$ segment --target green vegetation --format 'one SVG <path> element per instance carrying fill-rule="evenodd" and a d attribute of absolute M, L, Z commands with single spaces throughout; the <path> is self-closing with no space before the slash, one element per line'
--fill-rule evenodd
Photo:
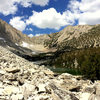
<path fill-rule="evenodd" d="M 51 67 L 47 67 L 54 72 L 59 73 L 59 74 L 66 73 L 66 72 L 71 74 L 74 75 L 81 75 L 81 72 L 76 69 L 65 68 L 63 67 L 64 68 L 60 67 L 55 68 Z"/>
<path fill-rule="evenodd" d="M 46 41 L 45 43 L 49 48 L 56 47 L 58 51 L 61 51 L 56 54 L 55 54 L 54 58 L 50 63 L 51 65 L 56 67 L 56 69 L 54 69 L 54 71 L 62 73 L 60 72 L 68 72 L 73 74 L 77 69 L 77 74 L 81 74 L 85 77 L 90 79 L 93 80 L 100 79 L 100 25 L 97 25 L 95 26 L 91 29 L 87 32 L 89 33 L 84 33 L 80 32 L 80 36 L 77 38 L 73 37 L 75 38 L 70 39 L 66 38 L 59 44 L 57 42 L 58 37 L 60 37 L 60 34 L 64 34 L 62 33 L 55 33 L 52 35 L 50 35 L 50 37 L 51 39 Z M 72 32 L 73 33 L 68 33 L 71 35 L 74 33 Z M 62 69 L 62 70 L 60 69 L 61 67 Z M 96 48 L 93 47 L 98 47 Z"/>
<path fill-rule="evenodd" d="M 87 48 L 89 49 L 73 50 L 75 51 L 66 52 L 59 54 L 60 55 L 56 57 L 52 60 L 51 64 L 52 62 L 52 65 L 56 67 L 57 68 L 59 68 L 53 71 L 60 72 L 66 72 L 77 75 L 80 74 L 81 74 L 85 77 L 89 79 L 94 80 L 100 79 L 100 48 Z M 61 67 L 63 70 L 63 71 L 60 69 Z"/>
<path fill-rule="evenodd" d="M 80 63 L 81 61 L 80 65 L 80 69 L 83 75 L 88 78 L 92 80 L 95 80 L 100 79 L 100 54 L 93 53 L 95 54 L 91 54 L 87 56 L 86 55 L 80 58 L 79 61 Z"/>

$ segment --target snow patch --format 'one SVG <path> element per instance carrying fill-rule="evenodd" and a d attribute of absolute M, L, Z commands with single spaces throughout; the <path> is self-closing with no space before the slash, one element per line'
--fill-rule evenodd
<path fill-rule="evenodd" d="M 23 47 L 29 47 L 29 44 L 23 41 L 21 45 Z"/>
<path fill-rule="evenodd" d="M 37 53 L 33 51 L 32 54 L 36 54 Z"/>
<path fill-rule="evenodd" d="M 16 43 L 14 44 L 18 46 L 18 44 Z"/>
<path fill-rule="evenodd" d="M 37 33 L 39 34 L 34 35 L 38 37 L 39 36 L 44 35 L 42 34 L 41 34 Z"/>
<path fill-rule="evenodd" d="M 31 34 L 27 35 L 31 38 L 33 37 L 33 34 Z"/>
<path fill-rule="evenodd" d="M 0 38 L 0 40 L 1 40 L 5 42 L 7 41 L 3 38 Z"/>

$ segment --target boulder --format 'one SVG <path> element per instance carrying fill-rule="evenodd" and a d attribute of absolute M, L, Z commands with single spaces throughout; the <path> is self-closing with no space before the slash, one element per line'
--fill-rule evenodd
<path fill-rule="evenodd" d="M 89 98 L 91 94 L 90 93 L 83 93 L 80 95 L 80 99 L 79 100 L 90 100 Z M 92 100 L 92 99 L 91 100 Z"/>
<path fill-rule="evenodd" d="M 47 85 L 44 84 L 39 84 L 37 87 L 39 88 L 38 93 L 42 93 L 46 92 L 45 86 Z"/>
<path fill-rule="evenodd" d="M 98 84 L 95 84 L 94 89 L 95 89 L 93 93 L 90 95 L 89 100 L 100 100 L 100 83 L 96 83 Z"/>
<path fill-rule="evenodd" d="M 23 100 L 23 98 L 24 98 L 22 94 L 14 94 L 11 96 L 11 100 Z"/>
<path fill-rule="evenodd" d="M 54 75 L 54 73 L 52 71 L 44 70 L 44 73 L 47 75 Z"/>
<path fill-rule="evenodd" d="M 20 72 L 20 69 L 18 68 L 6 68 L 6 70 L 5 68 L 6 72 L 11 73 L 15 73 Z"/>
<path fill-rule="evenodd" d="M 3 91 L 5 95 L 9 95 L 13 93 L 19 93 L 19 88 L 17 87 L 11 86 L 7 86 L 3 89 L 5 90 Z"/>
<path fill-rule="evenodd" d="M 6 72 L 5 71 L 0 69 L 0 74 L 4 75 Z"/>

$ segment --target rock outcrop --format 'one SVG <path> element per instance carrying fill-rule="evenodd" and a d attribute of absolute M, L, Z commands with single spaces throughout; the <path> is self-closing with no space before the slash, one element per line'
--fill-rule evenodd
<path fill-rule="evenodd" d="M 98 82 L 97 82 L 99 85 L 95 84 L 97 85 L 93 84 L 90 80 L 83 80 L 81 76 L 74 76 L 66 73 L 62 74 L 55 73 L 48 69 L 44 66 L 39 66 L 20 57 L 14 54 L 8 50 L 0 46 L 0 100 L 88 100 L 88 98 L 90 98 L 89 100 L 96 100 L 92 98 L 97 98 L 97 100 L 99 100 L 100 98 L 99 90 L 100 90 L 100 83 Z"/>

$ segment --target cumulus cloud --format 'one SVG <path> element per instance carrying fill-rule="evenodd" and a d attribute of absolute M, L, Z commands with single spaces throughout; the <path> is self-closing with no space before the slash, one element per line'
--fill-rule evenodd
<path fill-rule="evenodd" d="M 68 7 L 69 10 L 64 11 L 63 13 L 57 12 L 55 8 L 52 8 L 46 9 L 40 12 L 33 11 L 33 14 L 25 21 L 22 20 L 22 17 L 14 17 L 14 18 L 10 20 L 10 24 L 14 27 L 22 31 L 25 29 L 26 25 L 32 24 L 33 25 L 37 27 L 42 29 L 46 29 L 46 28 L 58 30 L 63 26 L 72 25 L 76 23 L 76 20 L 79 22 L 77 23 L 81 25 L 86 24 L 92 24 L 90 25 L 96 24 L 100 24 L 100 0 L 80 0 L 82 1 L 74 0 L 70 0 Z M 10 3 L 9 0 L 1 0 L 0 3 L 0 13 L 4 14 L 5 15 L 14 14 L 17 10 L 17 4 L 21 4 L 24 7 L 29 7 L 33 4 L 43 6 L 48 5 L 49 1 L 50 0 L 10 0 Z M 31 28 L 30 28 L 25 30 L 27 30 L 33 31 L 32 30 Z"/>
<path fill-rule="evenodd" d="M 26 28 L 26 24 L 22 19 L 22 17 L 15 17 L 11 19 L 9 23 L 14 27 L 19 30 L 22 31 Z"/>
<path fill-rule="evenodd" d="M 37 5 L 44 6 L 48 5 L 49 1 L 50 0 L 21 0 L 21 5 L 25 6 L 23 7 L 28 7 L 32 5 L 33 4 Z"/>
<path fill-rule="evenodd" d="M 90 25 L 96 24 L 100 24 L 100 0 L 89 0 L 85 1 L 87 0 L 82 0 L 82 2 L 80 4 L 80 11 L 82 11 L 82 13 L 80 15 L 79 20 L 79 24 L 92 24 Z"/>
<path fill-rule="evenodd" d="M 31 38 L 35 35 L 32 34 L 27 35 Z"/>
<path fill-rule="evenodd" d="M 60 27 L 64 26 L 70 23 L 67 21 L 70 21 L 66 19 L 70 17 L 68 15 L 66 18 L 66 13 L 60 14 L 62 13 L 57 12 L 54 8 L 49 8 L 51 9 L 44 10 L 41 12 L 39 12 L 33 11 L 33 15 L 29 17 L 29 18 L 26 22 L 28 23 L 26 24 L 31 24 L 37 26 L 39 28 L 46 29 L 44 28 L 56 29 L 56 30 L 60 29 Z"/>
<path fill-rule="evenodd" d="M 33 30 L 32 28 L 26 28 L 26 30 L 30 31 L 34 31 Z"/>
<path fill-rule="evenodd" d="M 100 24 L 100 11 L 98 11 L 91 13 L 92 12 L 87 12 L 80 14 L 79 21 L 80 26 L 81 25 L 88 24 L 92 25 L 96 24 Z"/>
<path fill-rule="evenodd" d="M 36 36 L 40 36 L 45 34 L 38 33 L 39 34 L 34 35 Z"/>
<path fill-rule="evenodd" d="M 63 26 L 70 25 L 74 25 L 76 22 L 77 19 L 78 23 L 76 23 L 81 25 L 88 24 L 92 25 L 96 24 L 100 24 L 100 0 L 80 0 L 82 1 L 74 0 L 70 0 L 68 7 L 69 10 L 67 10 L 61 14 L 62 13 L 57 12 L 56 9 L 52 8 L 44 10 L 41 12 L 39 12 L 33 11 L 33 15 L 29 17 L 29 18 L 26 22 L 27 25 L 30 24 L 34 25 L 39 28 L 45 29 L 46 28 L 54 29 L 58 30 L 59 29 Z"/>
<path fill-rule="evenodd" d="M 90 24 L 91 25 L 96 24 L 100 24 L 100 0 L 81 0 L 81 2 L 80 2 L 77 0 L 71 0 L 69 6 L 70 10 L 69 11 L 73 17 L 72 20 L 75 20 L 73 21 L 78 20 L 78 24 L 82 24 L 80 25 L 86 24 Z"/>
<path fill-rule="evenodd" d="M 0 13 L 1 13 L 6 16 L 10 14 L 15 14 L 18 9 L 17 5 L 18 7 L 18 3 L 19 4 L 23 6 L 24 7 L 29 7 L 33 4 L 41 6 L 45 6 L 48 5 L 49 1 L 50 0 L 9 0 L 11 1 L 7 0 L 0 0 Z"/>
<path fill-rule="evenodd" d="M 27 35 L 31 38 L 35 36 L 40 36 L 45 34 L 38 33 L 34 35 L 32 34 Z"/>
<path fill-rule="evenodd" d="M 95 12 L 96 10 L 100 10 L 100 0 L 82 0 L 82 2 L 80 2 L 80 10 L 84 12 L 88 12 L 87 11 L 91 12 Z"/>
<path fill-rule="evenodd" d="M 5 15 L 14 14 L 17 10 L 17 4 L 14 4 L 18 1 L 16 0 L 10 0 L 10 3 L 9 0 L 0 0 L 0 13 L 4 14 Z"/>

